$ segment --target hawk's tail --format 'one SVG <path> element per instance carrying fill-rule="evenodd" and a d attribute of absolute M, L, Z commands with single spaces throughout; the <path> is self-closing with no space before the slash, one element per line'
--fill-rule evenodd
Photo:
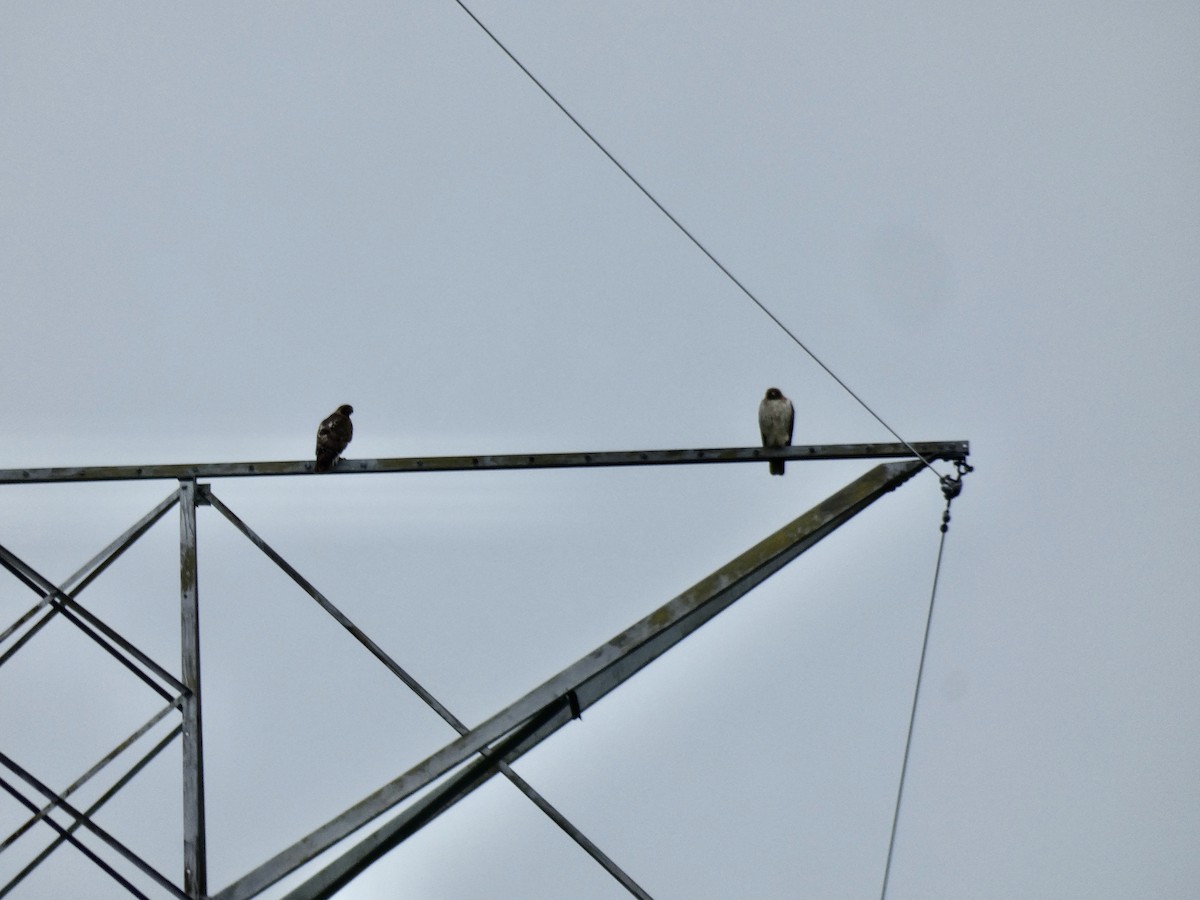
<path fill-rule="evenodd" d="M 785 474 L 785 461 L 781 460 L 770 460 L 769 465 L 770 475 L 777 475 L 781 476 Z"/>
<path fill-rule="evenodd" d="M 337 459 L 337 455 L 333 454 L 318 452 L 316 458 L 314 469 L 317 473 L 331 471 Z"/>

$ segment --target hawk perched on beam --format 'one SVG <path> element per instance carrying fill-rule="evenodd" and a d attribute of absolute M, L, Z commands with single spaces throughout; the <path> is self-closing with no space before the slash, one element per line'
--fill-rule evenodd
<path fill-rule="evenodd" d="M 778 388 L 772 387 L 767 390 L 764 398 L 760 403 L 758 415 L 762 440 L 764 448 L 775 448 L 789 446 L 792 440 L 794 420 L 794 409 L 790 400 L 784 396 Z M 771 475 L 785 475 L 785 460 L 771 460 L 768 465 Z"/>
<path fill-rule="evenodd" d="M 341 454 L 351 441 L 353 434 L 353 427 L 350 419 L 353 409 L 351 405 L 342 405 L 321 422 L 317 432 L 315 472 L 328 472 L 336 466 Z"/>

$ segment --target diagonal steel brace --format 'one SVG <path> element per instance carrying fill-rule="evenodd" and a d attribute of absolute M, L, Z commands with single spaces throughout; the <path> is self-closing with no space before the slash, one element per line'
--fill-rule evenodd
<path fill-rule="evenodd" d="M 922 460 L 881 464 L 830 497 L 504 709 L 213 896 L 213 900 L 245 900 L 251 898 L 475 755 L 509 735 L 517 739 L 505 742 L 503 757 L 507 763 L 528 751 L 616 687 L 880 497 L 907 481 L 924 466 Z M 494 761 L 488 760 L 485 774 L 494 774 Z M 355 847 L 348 855 L 367 852 Z M 528 723 L 539 720 L 534 728 L 523 728 Z M 424 797 L 421 804 L 438 802 Z"/>

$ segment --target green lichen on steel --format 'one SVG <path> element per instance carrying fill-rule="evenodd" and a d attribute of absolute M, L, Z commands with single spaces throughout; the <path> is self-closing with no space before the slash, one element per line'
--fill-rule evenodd
<path fill-rule="evenodd" d="M 668 606 L 662 606 L 656 610 L 648 617 L 647 624 L 653 628 L 660 628 L 671 622 L 672 616 Z"/>

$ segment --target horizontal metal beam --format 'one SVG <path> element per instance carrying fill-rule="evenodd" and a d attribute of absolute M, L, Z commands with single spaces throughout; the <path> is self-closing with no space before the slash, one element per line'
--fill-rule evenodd
<path fill-rule="evenodd" d="M 441 457 L 414 457 L 341 460 L 331 474 L 348 474 L 559 468 L 765 462 L 774 459 L 791 461 L 843 459 L 913 459 L 915 451 L 924 460 L 965 460 L 969 453 L 968 441 L 943 441 L 939 442 L 803 445 L 774 449 L 760 447 L 457 456 Z M 0 484 L 65 482 L 284 476 L 313 474 L 314 461 L 282 461 L 6 469 L 0 470 Z"/>
<path fill-rule="evenodd" d="M 253 897 L 481 751 L 510 763 L 725 609 L 735 601 L 876 500 L 913 477 L 925 464 L 912 460 L 881 465 L 868 472 L 495 715 L 368 796 L 216 894 L 212 900 L 243 900 Z M 495 761 L 490 759 L 472 771 L 472 779 L 494 773 Z M 504 741 L 503 753 L 494 752 L 495 741 Z"/>

